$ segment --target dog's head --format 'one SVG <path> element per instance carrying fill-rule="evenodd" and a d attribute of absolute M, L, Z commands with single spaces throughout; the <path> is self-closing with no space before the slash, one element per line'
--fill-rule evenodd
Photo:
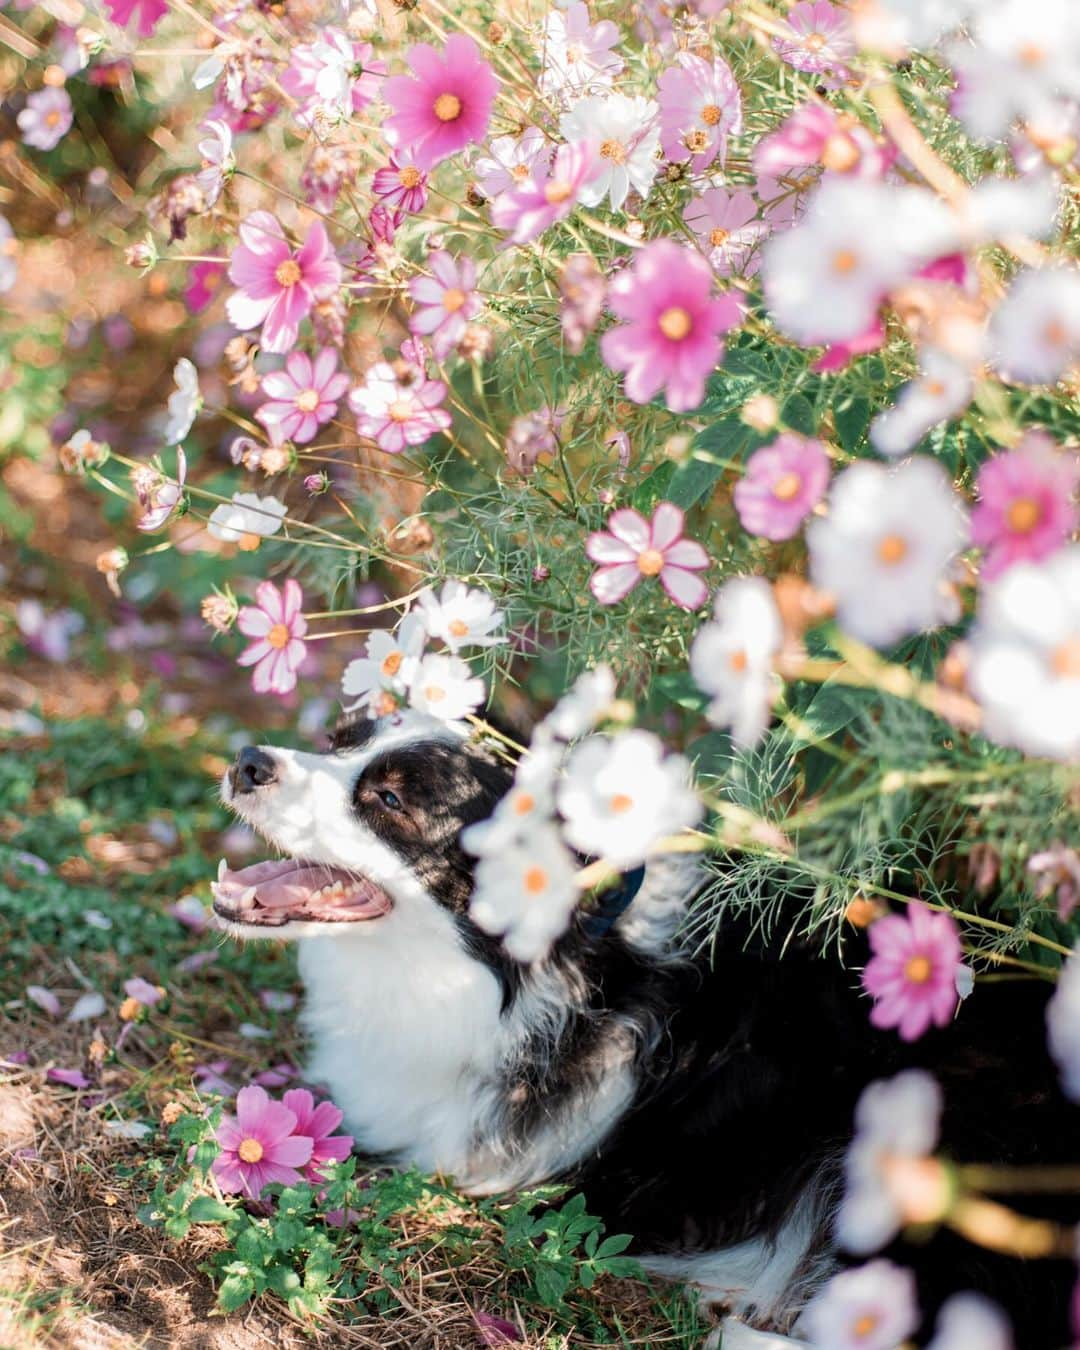
<path fill-rule="evenodd" d="M 510 773 L 461 733 L 435 719 L 410 712 L 379 720 L 354 722 L 338 733 L 328 753 L 311 753 L 276 747 L 245 747 L 227 772 L 221 789 L 225 802 L 285 857 L 232 871 L 222 863 L 214 890 L 214 910 L 222 927 L 239 936 L 305 937 L 327 933 L 332 924 L 375 938 L 376 933 L 412 927 L 439 912 L 462 928 L 473 929 L 466 915 L 473 884 L 473 861 L 458 845 L 463 827 L 487 818 L 511 783 Z"/>

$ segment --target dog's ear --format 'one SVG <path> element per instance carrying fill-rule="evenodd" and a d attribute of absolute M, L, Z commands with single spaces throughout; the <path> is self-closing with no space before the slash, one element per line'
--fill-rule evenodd
<path fill-rule="evenodd" d="M 361 748 L 370 741 L 376 731 L 377 721 L 359 712 L 348 714 L 343 714 L 338 718 L 331 737 L 330 750 L 336 752 Z"/>

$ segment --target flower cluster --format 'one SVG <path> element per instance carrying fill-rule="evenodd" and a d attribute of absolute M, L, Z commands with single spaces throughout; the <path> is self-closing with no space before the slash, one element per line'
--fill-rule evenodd
<path fill-rule="evenodd" d="M 317 1185 L 324 1181 L 326 1164 L 345 1160 L 352 1150 L 352 1136 L 336 1134 L 344 1113 L 328 1100 L 317 1103 L 311 1092 L 304 1089 L 287 1090 L 280 1101 L 273 1101 L 263 1086 L 250 1085 L 237 1092 L 235 1116 L 224 1115 L 214 1133 L 221 1150 L 212 1163 L 211 1172 L 223 1192 L 258 1200 L 267 1186 L 275 1183 L 290 1185 L 303 1179 Z"/>

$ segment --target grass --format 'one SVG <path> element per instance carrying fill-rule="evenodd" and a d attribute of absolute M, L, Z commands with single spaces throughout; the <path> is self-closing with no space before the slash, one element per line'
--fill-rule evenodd
<path fill-rule="evenodd" d="M 7 1176 L 0 1208 L 0 1345 L 207 1346 L 289 1345 L 470 1346 L 484 1344 L 478 1316 L 505 1319 L 531 1347 L 695 1346 L 708 1330 L 683 1294 L 627 1276 L 618 1235 L 605 1235 L 580 1200 L 549 1192 L 502 1201 L 471 1202 L 435 1178 L 373 1171 L 348 1162 L 322 1204 L 309 1186 L 290 1189 L 267 1215 L 215 1197 L 199 1166 L 213 1150 L 187 1156 L 205 1138 L 218 1102 L 192 1076 L 210 1062 L 236 1085 L 277 1062 L 303 1063 L 292 1012 L 265 1005 L 259 994 L 300 995 L 291 950 L 271 943 L 243 947 L 185 927 L 169 911 L 181 894 L 204 899 L 228 824 L 213 786 L 230 752 L 228 726 L 202 730 L 194 718 L 166 721 L 144 706 L 145 725 L 133 732 L 130 718 L 53 721 L 32 734 L 0 734 L 0 935 L 7 957 L 0 967 L 0 1157 Z M 135 975 L 166 988 L 166 999 L 131 1022 L 120 1017 L 124 981 Z M 344 1195 L 358 1212 L 344 1229 L 327 1228 L 320 1211 Z M 78 998 L 100 993 L 105 1011 L 82 1022 L 65 1020 Z M 90 1084 L 82 1091 L 48 1079 L 49 1069 L 78 1070 Z M 39 985 L 60 999 L 58 1017 L 37 1006 L 25 991 Z"/>

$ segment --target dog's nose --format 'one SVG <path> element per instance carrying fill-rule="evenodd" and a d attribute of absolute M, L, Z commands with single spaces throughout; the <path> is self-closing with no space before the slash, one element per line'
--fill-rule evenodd
<path fill-rule="evenodd" d="M 231 770 L 230 778 L 233 791 L 238 794 L 250 792 L 256 788 L 275 782 L 278 776 L 277 763 L 272 756 L 258 747 L 249 746 L 241 749 Z"/>

